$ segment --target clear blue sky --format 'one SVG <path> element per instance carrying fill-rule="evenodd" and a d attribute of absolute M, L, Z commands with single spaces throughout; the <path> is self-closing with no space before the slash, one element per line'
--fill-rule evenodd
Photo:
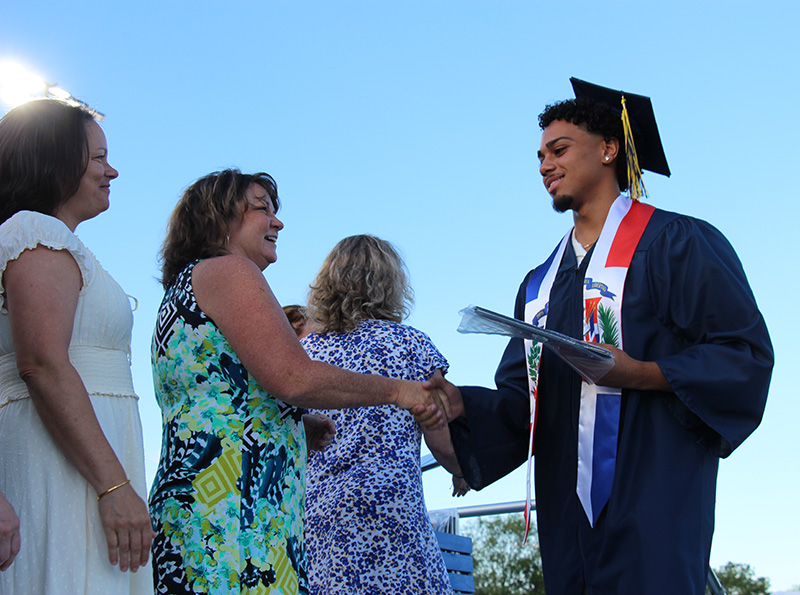
<path fill-rule="evenodd" d="M 111 162 L 121 173 L 112 190 L 110 211 L 78 227 L 79 235 L 129 293 L 138 298 L 133 345 L 134 373 L 145 431 L 148 477 L 152 477 L 160 447 L 160 417 L 153 398 L 148 346 L 160 295 L 156 257 L 167 216 L 184 186 L 205 173 L 230 166 L 273 173 L 284 203 L 278 260 L 265 274 L 281 303 L 303 302 L 307 286 L 326 253 L 342 236 L 369 232 L 395 242 L 406 257 L 418 301 L 409 322 L 428 333 L 451 362 L 450 379 L 461 384 L 490 384 L 505 341 L 498 337 L 457 334 L 458 310 L 471 303 L 511 314 L 517 286 L 527 271 L 543 260 L 570 225 L 570 216 L 554 214 L 537 170 L 538 114 L 546 103 L 571 96 L 570 76 L 651 96 L 673 175 L 669 180 L 649 173 L 645 178 L 652 204 L 710 220 L 735 245 L 772 333 L 777 362 L 764 422 L 754 435 L 720 467 L 713 567 L 731 561 L 749 563 L 778 590 L 800 584 L 800 515 L 796 512 L 800 489 L 795 439 L 800 407 L 790 376 L 797 353 L 793 319 L 800 286 L 795 266 L 799 191 L 794 186 L 800 128 L 797 112 L 800 5 L 792 1 L 549 2 L 493 1 L 164 1 L 66 2 L 30 0 L 4 3 L 0 17 L 0 59 L 14 59 L 104 112 Z M 457 501 L 449 497 L 445 474 L 434 472 L 425 479 L 430 509 L 524 498 L 523 469 L 495 486 Z"/>

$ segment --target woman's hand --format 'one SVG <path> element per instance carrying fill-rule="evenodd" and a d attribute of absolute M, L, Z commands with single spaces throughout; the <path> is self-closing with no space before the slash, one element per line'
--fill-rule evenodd
<path fill-rule="evenodd" d="M 446 396 L 443 392 L 424 383 L 412 381 L 398 381 L 398 391 L 394 404 L 400 408 L 410 410 L 419 424 L 424 429 L 438 430 L 444 427 L 449 406 Z"/>
<path fill-rule="evenodd" d="M 151 544 L 154 535 L 147 506 L 131 486 L 127 484 L 102 496 L 98 503 L 101 522 L 106 536 L 110 563 L 119 566 L 120 570 L 134 572 L 147 563 Z"/>
<path fill-rule="evenodd" d="M 335 423 L 330 417 L 320 414 L 304 414 L 302 418 L 305 428 L 307 447 L 309 451 L 313 450 L 322 451 L 332 444 L 336 430 Z"/>
<path fill-rule="evenodd" d="M 12 506 L 6 499 L 2 493 L 0 493 L 0 571 L 4 571 L 10 567 L 20 549 L 20 522 Z"/>

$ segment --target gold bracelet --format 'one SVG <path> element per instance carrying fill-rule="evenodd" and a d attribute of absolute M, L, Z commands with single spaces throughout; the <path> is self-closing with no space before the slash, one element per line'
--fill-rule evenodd
<path fill-rule="evenodd" d="M 108 489 L 102 493 L 97 496 L 97 501 L 100 501 L 101 498 L 107 495 L 115 490 L 131 483 L 131 479 L 127 479 L 127 480 L 123 482 Z"/>

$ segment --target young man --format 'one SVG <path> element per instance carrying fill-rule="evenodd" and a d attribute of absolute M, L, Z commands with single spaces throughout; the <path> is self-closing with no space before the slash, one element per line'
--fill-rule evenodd
<path fill-rule="evenodd" d="M 621 115 L 622 94 L 572 79 L 578 98 L 548 106 L 541 115 L 540 174 L 558 212 L 572 211 L 574 226 L 546 261 L 527 275 L 517 295 L 515 317 L 583 340 L 601 343 L 615 354 L 614 367 L 594 385 L 586 382 L 553 352 L 521 339 L 511 339 L 496 373 L 497 389 L 453 386 L 440 379 L 459 417 L 450 426 L 459 461 L 468 483 L 477 490 L 506 475 L 528 459 L 531 428 L 535 426 L 533 444 L 538 527 L 547 595 L 704 594 L 714 523 L 715 492 L 719 457 L 727 457 L 760 423 L 774 360 L 768 332 L 734 250 L 720 232 L 704 221 L 656 209 L 619 193 L 631 184 L 634 197 L 642 187 L 635 149 L 643 168 L 669 174 L 648 98 L 625 94 L 628 110 Z"/>

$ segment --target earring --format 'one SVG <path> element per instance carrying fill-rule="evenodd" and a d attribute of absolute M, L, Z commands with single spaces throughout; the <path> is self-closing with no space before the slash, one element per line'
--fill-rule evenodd
<path fill-rule="evenodd" d="M 607 162 L 608 160 L 609 162 L 609 156 L 605 156 L 604 160 Z"/>

